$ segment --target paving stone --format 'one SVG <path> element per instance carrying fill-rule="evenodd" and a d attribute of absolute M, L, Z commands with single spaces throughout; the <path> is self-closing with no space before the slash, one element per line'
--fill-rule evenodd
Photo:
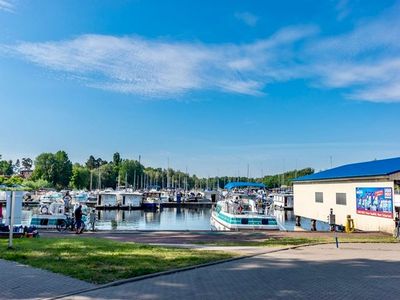
<path fill-rule="evenodd" d="M 4 260 L 0 260 L 0 299 L 41 299 L 55 296 L 78 290 L 91 288 L 95 286 L 95 285 L 66 276 L 27 266 L 13 262 Z"/>
<path fill-rule="evenodd" d="M 72 296 L 66 299 L 86 300 L 91 299 L 188 299 L 192 300 L 199 299 L 203 300 L 210 299 L 355 299 L 400 299 L 400 244 L 341 244 L 339 250 L 333 245 L 321 245 L 261 255 L 254 257 L 198 269 L 153 278 Z"/>

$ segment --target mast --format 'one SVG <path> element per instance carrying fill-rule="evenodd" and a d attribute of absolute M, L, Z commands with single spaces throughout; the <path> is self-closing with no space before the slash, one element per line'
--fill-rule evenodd
<path fill-rule="evenodd" d="M 101 173 L 99 169 L 99 173 L 98 178 L 99 176 L 98 181 L 98 188 L 100 191 L 101 187 Z"/>

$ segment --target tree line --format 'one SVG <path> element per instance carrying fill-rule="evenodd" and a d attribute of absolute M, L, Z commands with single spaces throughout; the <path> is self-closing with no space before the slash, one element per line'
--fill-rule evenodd
<path fill-rule="evenodd" d="M 37 156 L 33 162 L 30 158 L 24 158 L 15 162 L 2 160 L 0 154 L 0 184 L 11 186 L 20 185 L 32 189 L 48 188 L 65 189 L 69 188 L 90 190 L 94 189 L 115 188 L 119 186 L 125 186 L 137 189 L 156 187 L 163 188 L 198 189 L 210 189 L 223 188 L 227 183 L 235 181 L 243 181 L 262 182 L 269 188 L 279 187 L 283 185 L 290 185 L 293 178 L 314 173 L 313 169 L 309 168 L 291 171 L 275 175 L 270 175 L 259 178 L 233 177 L 229 176 L 202 178 L 188 174 L 179 170 L 160 168 L 146 167 L 137 160 L 127 159 L 122 158 L 118 152 L 113 154 L 112 160 L 108 161 L 91 155 L 84 164 L 72 163 L 65 151 L 58 151 L 54 153 L 43 153 Z M 21 178 L 18 174 L 23 170 L 31 171 L 34 164 L 32 176 L 28 179 Z"/>

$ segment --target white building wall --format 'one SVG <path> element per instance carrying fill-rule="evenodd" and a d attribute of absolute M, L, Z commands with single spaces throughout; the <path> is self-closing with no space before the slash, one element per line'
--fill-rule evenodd
<path fill-rule="evenodd" d="M 314 219 L 326 222 L 331 208 L 336 216 L 336 224 L 341 225 L 346 225 L 346 219 L 347 215 L 351 215 L 356 228 L 365 231 L 379 231 L 393 233 L 394 227 L 394 222 L 392 218 L 387 218 L 357 214 L 356 203 L 356 187 L 392 187 L 392 196 L 394 196 L 394 185 L 393 181 L 382 181 L 380 182 L 362 182 L 330 183 L 294 183 L 294 215 Z M 346 205 L 340 205 L 336 204 L 336 193 L 346 193 Z M 319 203 L 315 202 L 315 192 L 323 192 L 323 203 Z"/>

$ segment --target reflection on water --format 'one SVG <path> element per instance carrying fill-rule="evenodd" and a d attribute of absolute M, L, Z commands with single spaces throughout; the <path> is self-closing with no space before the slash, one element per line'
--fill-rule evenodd
<path fill-rule="evenodd" d="M 164 208 L 160 211 L 154 211 L 134 210 L 130 211 L 122 210 L 105 210 L 97 211 L 97 217 L 96 228 L 99 230 L 211 230 L 210 220 L 211 212 L 211 208 L 188 208 L 178 207 L 176 208 Z M 296 230 L 295 221 L 295 216 L 292 210 L 280 210 L 276 209 L 274 212 L 278 222 L 287 230 L 292 231 Z M 33 213 L 38 213 L 37 209 L 30 208 L 29 210 L 24 210 L 22 214 L 22 219 L 23 225 L 29 225 L 31 217 Z M 306 218 L 301 218 L 301 224 L 303 229 L 307 230 L 311 230 L 311 220 Z M 317 221 L 317 231 L 328 231 L 330 226 L 326 223 Z"/>
<path fill-rule="evenodd" d="M 122 211 L 115 210 L 107 211 L 98 211 L 98 220 L 96 224 L 97 229 L 102 230 L 108 230 L 112 229 L 121 230 L 210 230 L 210 220 L 211 212 L 210 208 L 164 208 L 160 211 L 148 211 L 144 210 Z M 112 228 L 112 221 L 116 221 L 116 228 Z"/>
<path fill-rule="evenodd" d="M 277 219 L 277 220 L 286 230 L 291 231 L 295 231 L 297 227 L 295 225 L 295 216 L 293 210 L 288 210 L 274 209 L 274 214 Z M 305 230 L 311 230 L 311 220 L 307 218 L 302 217 L 301 220 L 301 228 Z M 329 231 L 329 224 L 328 224 L 324 222 L 317 221 L 316 223 L 317 231 Z"/>

